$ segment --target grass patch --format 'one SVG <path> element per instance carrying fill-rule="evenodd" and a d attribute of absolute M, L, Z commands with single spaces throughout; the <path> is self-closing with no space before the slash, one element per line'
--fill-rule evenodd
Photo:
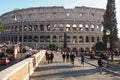
<path fill-rule="evenodd" d="M 114 61 L 110 60 L 108 61 L 115 63 L 116 63 L 120 62 L 120 60 L 112 60 Z"/>

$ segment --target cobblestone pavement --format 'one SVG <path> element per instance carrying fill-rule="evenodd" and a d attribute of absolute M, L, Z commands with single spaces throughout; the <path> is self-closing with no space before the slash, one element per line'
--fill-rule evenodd
<path fill-rule="evenodd" d="M 42 61 L 36 69 L 32 76 L 31 75 L 30 80 L 120 80 L 120 76 L 115 75 L 108 72 L 103 71 L 103 72 L 104 73 L 100 74 L 99 75 L 98 68 L 90 64 L 91 63 L 96 64 L 96 61 L 94 60 L 90 60 L 86 59 L 86 61 L 89 63 L 85 63 L 84 67 L 82 64 L 81 64 L 79 59 L 77 57 L 75 60 L 75 64 L 74 68 L 70 62 L 62 62 L 62 58 L 60 53 L 56 52 L 54 52 L 55 56 L 53 63 L 49 64 L 45 61 L 45 59 Z"/>

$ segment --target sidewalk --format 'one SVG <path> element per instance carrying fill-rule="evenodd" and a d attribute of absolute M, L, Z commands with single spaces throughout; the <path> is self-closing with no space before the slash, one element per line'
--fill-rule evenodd
<path fill-rule="evenodd" d="M 109 62 L 109 67 L 108 68 L 106 67 L 103 68 L 104 70 L 116 75 L 120 75 L 120 65 L 118 64 L 114 64 L 116 63 Z M 86 57 L 87 61 L 85 62 L 92 65 L 96 67 L 98 67 L 97 60 L 98 59 L 91 59 L 88 57 Z M 90 60 L 94 60 L 96 62 L 93 63 L 87 62 L 88 61 Z M 105 63 L 106 63 L 106 62 L 105 61 Z"/>

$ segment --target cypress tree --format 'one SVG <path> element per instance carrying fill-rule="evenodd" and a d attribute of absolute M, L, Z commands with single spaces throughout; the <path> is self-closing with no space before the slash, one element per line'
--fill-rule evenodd
<path fill-rule="evenodd" d="M 116 42 L 118 42 L 118 35 L 117 37 L 118 32 L 117 25 L 116 14 L 115 1 L 116 0 L 108 0 L 106 8 L 106 11 L 103 17 L 104 20 L 103 25 L 103 34 L 104 32 L 103 39 L 104 43 L 108 42 L 107 41 L 107 37 L 106 32 L 108 30 L 110 30 L 109 43 L 110 41 L 110 50 L 113 51 L 117 48 L 117 46 Z"/>
<path fill-rule="evenodd" d="M 103 25 L 103 34 L 104 32 L 103 39 L 104 43 L 107 43 L 107 39 L 108 35 L 107 37 L 106 32 L 108 29 L 110 32 L 109 39 L 110 44 L 111 58 L 112 62 L 113 60 L 113 51 L 115 51 L 118 46 L 117 41 L 118 43 L 118 35 L 117 37 L 118 32 L 117 25 L 116 14 L 115 1 L 116 0 L 108 0 L 106 8 L 106 11 L 103 17 L 104 20 Z"/>
<path fill-rule="evenodd" d="M 64 39 L 63 48 L 67 48 L 67 36 L 65 31 L 64 33 Z"/>

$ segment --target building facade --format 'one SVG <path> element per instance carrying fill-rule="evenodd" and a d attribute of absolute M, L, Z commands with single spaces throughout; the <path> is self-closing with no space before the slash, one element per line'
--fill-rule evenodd
<path fill-rule="evenodd" d="M 92 46 L 97 42 L 102 41 L 102 38 L 103 34 L 102 29 L 103 27 L 101 22 L 103 21 L 103 15 L 105 11 L 104 9 L 93 8 L 87 7 L 76 7 L 73 9 L 66 9 L 63 7 L 59 7 L 53 6 L 55 7 L 37 7 L 33 8 L 21 9 L 15 10 L 4 14 L 0 16 L 2 22 L 4 26 L 4 32 L 2 32 L 1 39 L 2 37 L 2 42 L 6 41 L 17 42 L 21 42 L 25 45 L 31 45 L 38 46 L 44 48 L 50 45 L 51 44 L 56 44 L 60 47 L 64 46 L 63 45 L 64 39 L 64 33 L 66 33 L 67 37 L 67 46 L 71 48 L 78 48 L 76 49 L 83 48 L 87 48 L 91 49 Z"/>

